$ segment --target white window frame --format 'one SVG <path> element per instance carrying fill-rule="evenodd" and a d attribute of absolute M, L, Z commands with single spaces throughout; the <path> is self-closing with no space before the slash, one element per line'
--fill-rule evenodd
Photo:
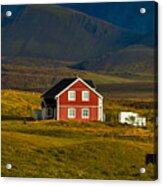
<path fill-rule="evenodd" d="M 82 111 L 82 118 L 84 118 L 88 119 L 90 115 L 89 111 L 90 113 L 89 108 L 83 108 Z M 85 109 L 86 110 L 88 111 L 88 116 L 84 116 L 83 114 Z"/>
<path fill-rule="evenodd" d="M 68 118 L 75 118 L 76 116 L 76 109 L 74 108 L 68 108 Z M 74 116 L 71 116 L 70 114 L 70 110 L 73 109 L 74 111 Z"/>
<path fill-rule="evenodd" d="M 69 91 L 68 92 L 68 101 L 75 101 L 76 99 L 76 91 L 72 90 L 71 90 Z M 71 93 L 74 93 L 74 98 L 71 98 Z"/>
<path fill-rule="evenodd" d="M 89 101 L 90 97 L 90 92 L 86 90 L 84 91 L 82 91 L 82 101 Z M 85 93 L 88 93 L 88 97 L 87 100 L 84 96 Z"/>

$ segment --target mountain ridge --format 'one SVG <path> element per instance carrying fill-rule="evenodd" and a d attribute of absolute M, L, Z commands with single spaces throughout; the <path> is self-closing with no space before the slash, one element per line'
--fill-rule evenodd
<path fill-rule="evenodd" d="M 147 47 L 143 45 L 136 45 L 134 46 L 130 46 L 120 50 L 114 53 L 108 53 L 108 54 L 97 59 L 91 60 L 82 61 L 82 62 L 75 65 L 72 65 L 72 68 L 80 69 L 85 70 L 91 70 L 97 72 L 97 71 L 101 71 L 109 73 L 120 74 L 124 74 L 129 73 L 127 74 L 145 73 L 154 74 L 155 64 L 155 58 L 154 49 Z"/>
<path fill-rule="evenodd" d="M 150 44 L 154 43 L 155 37 L 151 37 L 151 33 L 145 35 L 141 34 L 136 34 L 123 28 L 117 26 L 100 19 L 75 10 L 58 5 L 28 5 L 24 6 L 2 6 L 2 56 L 3 57 L 2 63 L 15 64 L 15 63 L 22 64 L 25 60 L 25 65 L 40 66 L 67 67 L 80 70 L 92 71 L 94 72 L 123 75 L 137 73 L 154 73 L 154 46 Z M 8 19 L 5 15 L 5 11 L 11 9 L 13 11 L 13 15 Z M 14 7 L 19 10 L 14 11 Z M 135 69 L 133 72 L 132 68 Z"/>
<path fill-rule="evenodd" d="M 102 55 L 109 51 L 114 51 L 132 44 L 134 44 L 140 41 L 142 36 L 134 34 L 118 27 L 108 23 L 84 14 L 79 13 L 76 11 L 72 11 L 59 6 L 39 5 L 34 5 L 30 6 L 27 6 L 15 20 L 11 24 L 5 25 L 6 18 L 1 20 L 3 24 L 2 31 L 2 56 L 28 56 L 33 57 L 52 58 L 62 60 L 66 60 L 79 61 L 94 58 Z M 41 46 L 43 42 L 44 46 Z"/>

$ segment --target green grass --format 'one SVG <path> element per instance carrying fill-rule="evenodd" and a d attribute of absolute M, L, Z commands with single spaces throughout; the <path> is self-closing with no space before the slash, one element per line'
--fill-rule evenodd
<path fill-rule="evenodd" d="M 91 126 L 83 129 L 76 127 L 56 126 L 54 121 L 50 126 L 45 122 L 41 123 L 29 122 L 24 126 L 20 121 L 15 124 L 14 122 L 7 123 L 7 127 L 5 122 L 3 122 L 2 143 L 2 176 L 31 177 L 45 177 L 68 178 L 116 179 L 149 180 L 154 179 L 154 167 L 150 165 L 146 167 L 144 158 L 146 153 L 153 153 L 153 145 L 148 142 L 149 132 L 143 132 L 142 138 L 146 139 L 145 141 L 137 140 L 129 140 L 123 139 L 123 136 L 116 136 L 115 132 L 119 131 L 119 129 L 113 130 L 110 127 L 98 126 L 93 131 Z M 148 169 L 146 175 L 141 175 L 139 172 L 140 167 L 145 167 Z M 13 170 L 6 170 L 5 165 L 10 162 L 13 166 Z M 137 131 L 136 136 L 141 134 L 142 131 Z M 109 135 L 105 135 L 107 131 Z M 148 138 L 145 137 L 147 134 Z"/>
<path fill-rule="evenodd" d="M 12 122 L 14 121 L 3 121 L 2 126 L 2 176 L 31 177 L 45 177 L 68 178 L 81 178 L 104 179 L 132 179 L 140 180 L 145 179 L 150 180 L 154 179 L 154 167 L 151 165 L 145 166 L 145 153 L 153 153 L 153 146 L 148 139 L 153 137 L 150 132 L 145 130 L 132 128 L 126 134 L 125 132 L 127 128 L 119 127 L 121 128 L 113 128 L 106 126 L 103 124 L 94 123 L 88 127 L 83 126 L 84 123 L 78 123 L 68 127 L 69 122 L 64 122 L 61 124 L 58 122 L 51 122 L 47 121 L 41 122 L 33 122 L 29 121 L 25 126 L 21 121 Z M 139 172 L 139 168 L 144 166 L 147 168 L 147 174 L 142 176 Z M 13 170 L 6 170 L 5 165 L 10 162 L 13 166 Z M 122 138 L 132 132 L 132 139 Z M 143 140 L 136 138 L 141 135 Z"/>
<path fill-rule="evenodd" d="M 92 79 L 96 84 L 106 84 L 121 83 L 131 83 L 136 81 L 134 80 L 133 80 L 125 78 L 112 75 L 104 74 L 106 75 L 100 74 L 89 72 L 85 71 L 87 72 L 79 72 L 80 75 L 81 73 L 81 77 L 86 78 Z"/>
<path fill-rule="evenodd" d="M 40 98 L 41 94 L 33 92 L 33 93 L 22 91 L 6 90 L 2 90 L 2 119 L 10 119 L 8 118 L 16 119 L 21 118 L 32 117 L 33 115 L 33 110 L 36 109 L 40 108 Z"/>
<path fill-rule="evenodd" d="M 154 134 L 151 130 L 139 128 L 123 126 L 119 125 L 111 126 L 110 123 L 88 122 L 62 121 L 37 121 L 27 120 L 25 124 L 23 118 L 31 117 L 31 109 L 39 108 L 40 94 L 33 94 L 29 92 L 6 90 L 2 92 L 2 176 L 13 177 L 37 177 L 60 178 L 102 179 L 114 179 L 143 180 L 154 180 L 156 179 L 154 171 L 155 167 L 150 163 L 147 167 L 145 164 L 145 154 L 154 152 L 154 146 L 153 142 Z M 125 103 L 121 101 L 120 103 L 117 102 L 105 103 L 105 108 L 107 111 L 109 103 L 111 108 L 121 107 Z M 146 168 L 146 174 L 140 174 L 139 170 L 142 166 Z M 11 163 L 13 167 L 10 171 L 6 169 L 6 163 Z M 31 108 L 30 110 L 26 109 L 29 104 Z M 14 103 L 15 107 L 11 109 L 11 108 Z"/>
<path fill-rule="evenodd" d="M 39 89 L 43 89 L 45 90 L 49 88 L 55 83 L 60 80 L 64 78 L 74 78 L 77 74 L 82 78 L 94 80 L 95 84 L 102 84 L 125 83 L 130 83 L 135 82 L 138 80 L 123 77 L 119 77 L 115 75 L 102 74 L 98 74 L 94 72 L 85 71 L 77 70 L 65 67 L 55 67 L 56 62 L 46 67 L 44 65 L 40 66 L 33 66 L 32 59 L 26 60 L 28 59 L 22 59 L 22 61 L 26 61 L 24 63 L 28 62 L 28 65 L 20 65 L 22 64 L 18 60 L 16 65 L 10 64 L 2 64 L 2 70 L 5 75 L 2 75 L 2 87 L 5 88 L 16 88 L 22 90 L 33 90 L 35 91 Z M 48 59 L 47 62 L 48 64 Z"/>

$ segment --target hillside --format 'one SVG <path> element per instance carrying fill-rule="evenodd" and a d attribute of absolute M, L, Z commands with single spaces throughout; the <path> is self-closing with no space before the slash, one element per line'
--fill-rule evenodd
<path fill-rule="evenodd" d="M 132 2 L 128 1 L 130 2 L 122 2 L 114 3 L 116 2 L 111 2 L 85 3 L 73 3 L 63 4 L 59 5 L 61 6 L 75 10 L 92 16 L 113 24 L 131 31 L 136 33 L 140 33 L 143 35 L 145 35 L 149 33 L 153 34 L 154 30 L 153 26 L 154 22 L 153 16 L 156 12 L 155 13 L 156 9 L 153 7 L 156 7 L 158 2 L 150 1 L 145 2 L 145 1 Z M 141 7 L 145 7 L 147 9 L 147 13 L 143 15 L 138 12 Z"/>
<path fill-rule="evenodd" d="M 144 158 L 146 153 L 152 153 L 153 146 L 148 142 L 136 141 L 121 139 L 116 139 L 112 137 L 105 137 L 105 133 L 100 132 L 100 127 L 93 129 L 93 127 L 85 127 L 81 130 L 75 127 L 70 130 L 68 125 L 66 128 L 66 123 L 63 123 L 64 127 L 55 125 L 57 123 L 35 123 L 37 122 L 30 123 L 26 126 L 22 125 L 20 121 L 16 123 L 10 123 L 13 127 L 10 129 L 9 125 L 4 123 L 2 135 L 2 177 L 18 177 L 47 178 L 82 179 L 103 179 L 120 180 L 118 179 L 127 180 L 155 180 L 157 179 L 154 172 L 154 166 L 150 163 L 146 168 L 146 174 L 140 174 L 139 169 L 144 166 Z M 12 171 L 8 171 L 5 166 L 8 162 L 12 163 Z M 142 135 L 143 131 L 139 130 L 136 134 Z M 111 133 L 111 130 L 107 131 Z M 91 131 L 92 128 L 94 132 Z M 96 132 L 98 132 L 98 137 Z"/>
<path fill-rule="evenodd" d="M 155 68 L 155 61 L 154 50 L 145 46 L 141 45 L 137 45 L 133 46 L 130 46 L 114 53 L 109 53 L 105 55 L 100 58 L 92 60 L 87 60 L 80 63 L 76 65 L 73 66 L 76 68 L 86 70 L 103 71 L 115 74 L 123 74 L 121 75 L 130 74 L 154 74 Z"/>
<path fill-rule="evenodd" d="M 22 91 L 4 90 L 2 92 L 2 110 L 1 114 L 2 116 L 2 120 L 5 119 L 9 119 L 13 120 L 18 119 L 18 120 L 24 118 L 32 117 L 33 115 L 33 110 L 36 109 L 40 109 L 40 94 L 36 93 L 31 93 Z"/>
<path fill-rule="evenodd" d="M 6 89 L 10 88 L 12 89 L 31 90 L 29 89 L 36 91 L 40 89 L 40 90 L 47 89 L 60 80 L 64 78 L 72 77 L 76 77 L 77 73 L 80 77 L 88 79 L 92 79 L 96 84 L 106 84 L 135 82 L 137 80 L 133 79 L 123 78 L 112 75 L 97 74 L 89 71 L 76 70 L 64 67 L 58 67 L 38 66 L 32 66 L 28 65 L 28 66 L 23 65 L 19 65 L 14 63 L 15 64 L 2 64 L 2 89 Z M 21 59 L 26 63 L 25 62 L 26 60 Z"/>
<path fill-rule="evenodd" d="M 105 92 L 109 98 L 112 97 L 117 97 L 121 98 L 123 97 L 127 98 L 131 98 L 136 96 L 144 98 L 145 97 L 153 97 L 155 88 L 154 80 L 153 75 L 147 74 L 146 75 L 142 74 L 135 74 L 134 76 L 130 74 L 123 74 L 113 74 L 109 73 L 105 74 L 88 71 L 78 70 L 65 67 L 61 67 L 41 65 L 39 66 L 32 65 L 36 59 L 32 59 L 28 60 L 25 58 L 15 59 L 7 64 L 2 63 L 2 74 L 1 79 L 2 77 L 1 83 L 2 89 L 16 89 L 21 90 L 36 91 L 42 93 L 48 89 L 59 81 L 64 78 L 71 78 L 77 75 L 84 79 L 90 79 L 94 81 L 97 86 L 99 92 Z M 46 61 L 39 60 L 40 64 L 46 63 Z M 26 66 L 26 61 L 31 63 Z M 49 62 L 50 65 L 50 61 Z"/>
<path fill-rule="evenodd" d="M 113 119 L 115 118 L 115 111 L 120 111 L 118 110 L 124 108 L 126 109 L 135 107 L 142 115 L 145 111 L 151 118 L 151 101 L 149 100 L 144 101 L 142 106 L 142 100 L 113 100 L 105 103 L 105 112 L 108 110 L 111 115 L 114 114 L 108 122 L 104 123 L 96 122 L 50 121 L 35 121 L 31 120 L 32 110 L 39 107 L 40 94 L 20 91 L 4 90 L 6 91 L 2 91 L 2 176 L 9 177 L 21 177 L 64 178 L 97 179 L 114 179 L 145 180 L 155 180 L 156 176 L 155 167 L 151 164 L 145 166 L 145 154 L 154 152 L 153 141 L 153 128 L 148 126 L 147 129 L 138 128 L 118 125 Z M 139 170 L 142 166 L 146 168 L 146 174 L 140 174 Z M 12 163 L 12 170 L 6 170 L 6 163 Z M 144 105 L 147 108 L 144 110 Z"/>
<path fill-rule="evenodd" d="M 135 43 L 140 42 L 140 35 L 128 31 L 113 25 L 109 23 L 87 15 L 79 12 L 54 5 L 55 6 L 47 5 L 30 5 L 25 7 L 23 7 L 19 13 L 12 15 L 15 17 L 7 18 L 4 15 L 4 10 L 5 6 L 2 6 L 2 56 L 23 56 L 45 58 L 51 58 L 57 60 L 64 60 L 77 61 L 86 60 L 98 57 L 105 54 L 109 51 L 114 51 Z"/>
<path fill-rule="evenodd" d="M 122 28 L 117 22 L 116 26 L 109 22 L 110 16 L 104 21 L 102 12 L 99 10 L 96 16 L 86 11 L 74 10 L 67 7 L 59 5 L 50 5 L 6 6 L 2 6 L 2 89 L 7 88 L 29 90 L 42 90 L 50 87 L 55 82 L 65 77 L 71 77 L 77 74 L 85 78 L 91 78 L 97 84 L 123 83 L 138 82 L 154 82 L 155 64 L 154 55 L 155 49 L 149 46 L 155 41 L 151 28 L 145 35 L 141 33 L 135 34 L 131 29 L 127 30 L 124 25 Z M 5 11 L 9 9 L 12 10 L 13 14 L 9 19 L 5 15 Z M 99 4 L 103 10 L 107 11 L 103 4 Z M 97 5 L 91 5 L 96 11 Z M 38 72 L 34 73 L 38 68 L 42 69 Z M 112 12 L 120 9 L 116 8 Z M 146 19 L 149 20 L 148 14 Z M 13 66 L 16 65 L 17 69 Z"/>

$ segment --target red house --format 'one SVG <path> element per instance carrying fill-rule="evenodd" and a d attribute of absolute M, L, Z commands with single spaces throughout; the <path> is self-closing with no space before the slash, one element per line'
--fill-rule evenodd
<path fill-rule="evenodd" d="M 44 119 L 65 120 L 72 120 L 93 121 L 103 121 L 103 96 L 96 91 L 96 88 L 92 80 L 84 80 L 79 77 L 76 78 L 71 78 L 62 80 L 42 95 L 42 118 Z"/>

